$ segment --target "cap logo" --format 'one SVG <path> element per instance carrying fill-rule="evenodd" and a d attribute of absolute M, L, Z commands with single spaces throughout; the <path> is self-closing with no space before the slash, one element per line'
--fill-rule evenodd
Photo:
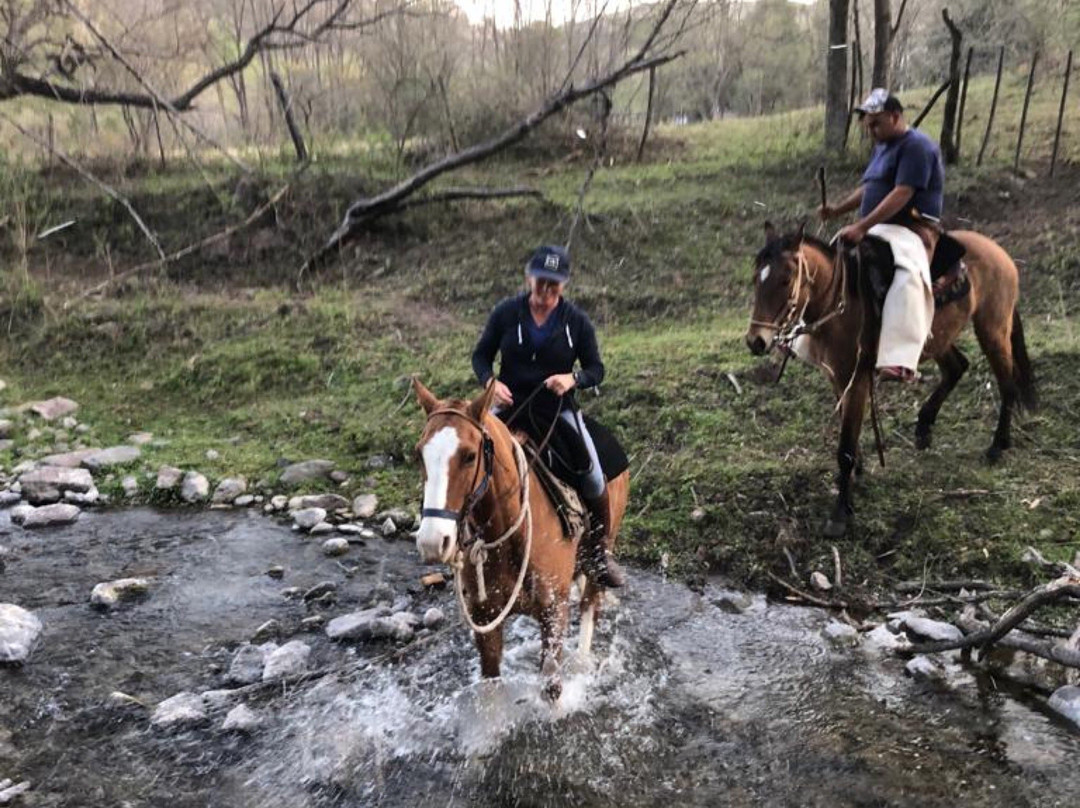
<path fill-rule="evenodd" d="M 547 269 L 557 271 L 559 268 L 559 257 L 554 254 L 550 254 L 545 257 L 544 264 L 544 268 Z"/>

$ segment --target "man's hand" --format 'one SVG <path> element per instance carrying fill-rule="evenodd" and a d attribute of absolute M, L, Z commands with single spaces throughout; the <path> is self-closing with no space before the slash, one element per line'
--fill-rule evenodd
<path fill-rule="evenodd" d="M 838 239 L 853 244 L 858 244 L 864 239 L 867 233 L 867 229 L 861 222 L 857 222 L 841 229 L 837 235 Z"/>
<path fill-rule="evenodd" d="M 506 385 L 500 381 L 496 380 L 494 393 L 495 403 L 500 406 L 507 407 L 513 406 L 513 400 L 512 393 Z"/>
<path fill-rule="evenodd" d="M 817 212 L 818 217 L 824 222 L 839 215 L 839 213 L 835 207 L 827 204 L 824 204 L 818 207 Z"/>
<path fill-rule="evenodd" d="M 560 396 L 564 395 L 576 386 L 573 374 L 568 373 L 566 374 L 559 374 L 553 375 L 547 378 L 544 383 L 546 388 Z"/>

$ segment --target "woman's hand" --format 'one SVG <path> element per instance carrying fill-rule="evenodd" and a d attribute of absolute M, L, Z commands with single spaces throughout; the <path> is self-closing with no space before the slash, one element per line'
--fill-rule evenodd
<path fill-rule="evenodd" d="M 576 386 L 573 374 L 568 373 L 566 374 L 558 374 L 548 377 L 545 381 L 545 387 L 560 396 L 564 395 Z"/>
<path fill-rule="evenodd" d="M 495 387 L 494 393 L 494 397 L 496 405 L 504 407 L 509 407 L 513 406 L 513 400 L 512 393 L 506 385 L 497 379 L 494 383 Z"/>

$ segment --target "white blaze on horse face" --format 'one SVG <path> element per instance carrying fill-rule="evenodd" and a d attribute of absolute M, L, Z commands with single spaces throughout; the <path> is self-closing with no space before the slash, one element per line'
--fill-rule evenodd
<path fill-rule="evenodd" d="M 435 433 L 424 445 L 421 450 L 427 477 L 424 490 L 423 509 L 446 509 L 449 483 L 450 463 L 461 443 L 455 427 L 447 426 Z M 457 538 L 457 522 L 449 518 L 425 516 L 421 521 L 417 535 L 417 549 L 425 562 L 449 562 L 456 548 Z"/>
<path fill-rule="evenodd" d="M 765 283 L 771 271 L 771 267 L 769 264 L 765 264 L 759 271 L 760 282 L 763 284 Z"/>

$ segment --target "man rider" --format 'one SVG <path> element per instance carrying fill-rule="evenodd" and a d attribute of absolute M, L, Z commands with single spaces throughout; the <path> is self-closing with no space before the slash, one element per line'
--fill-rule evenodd
<path fill-rule="evenodd" d="M 860 186 L 837 205 L 821 205 L 819 215 L 824 221 L 859 208 L 859 220 L 842 228 L 837 237 L 854 245 L 870 234 L 890 243 L 897 271 L 885 298 L 877 359 L 879 379 L 913 381 L 924 343 L 929 335 L 934 313 L 934 302 L 930 276 L 930 257 L 936 244 L 943 205 L 944 169 L 939 147 L 930 137 L 906 124 L 900 100 L 883 88 L 875 88 L 856 111 L 876 144 Z"/>

